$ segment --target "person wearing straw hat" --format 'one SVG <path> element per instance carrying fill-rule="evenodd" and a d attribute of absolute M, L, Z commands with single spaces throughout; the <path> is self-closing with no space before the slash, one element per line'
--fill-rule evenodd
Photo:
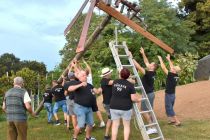
<path fill-rule="evenodd" d="M 102 77 L 101 82 L 101 86 L 103 98 L 103 105 L 105 110 L 108 117 L 108 120 L 107 120 L 105 133 L 104 140 L 110 140 L 109 132 L 111 127 L 112 121 L 111 122 L 110 106 L 110 102 L 112 94 L 112 88 L 113 80 L 111 80 L 111 75 L 113 70 L 108 68 L 108 67 L 102 69 L 100 77 Z"/>
<path fill-rule="evenodd" d="M 170 58 L 170 57 L 169 53 L 166 58 L 168 60 L 169 64 L 170 70 L 167 69 L 163 61 L 161 56 L 158 56 L 159 62 L 160 60 L 161 67 L 164 72 L 167 76 L 166 81 L 165 98 L 165 108 L 167 116 L 169 120 L 168 124 L 174 124 L 174 126 L 181 126 L 181 123 L 177 117 L 174 110 L 175 96 L 175 90 L 178 80 L 179 79 L 178 74 L 181 70 L 182 69 L 178 66 L 173 65 L 173 64 Z"/>

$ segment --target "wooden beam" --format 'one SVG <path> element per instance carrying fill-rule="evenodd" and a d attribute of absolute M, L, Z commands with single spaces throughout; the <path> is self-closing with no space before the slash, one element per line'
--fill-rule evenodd
<path fill-rule="evenodd" d="M 94 8 L 96 4 L 96 0 L 92 0 L 87 14 L 85 20 L 82 31 L 78 45 L 76 51 L 78 53 L 82 51 L 84 51 L 84 47 L 88 32 L 88 30 L 92 16 Z"/>
<path fill-rule="evenodd" d="M 109 6 L 107 6 L 104 2 L 100 1 L 96 4 L 97 7 L 110 15 L 116 19 L 130 27 L 134 30 L 141 34 L 145 37 L 153 42 L 159 46 L 163 49 L 172 54 L 174 51 L 173 49 L 150 33 L 143 28 L 141 27 L 133 21 L 128 18 L 113 8 Z"/>
<path fill-rule="evenodd" d="M 76 15 L 71 22 L 67 27 L 64 32 L 65 37 L 66 36 L 68 32 L 72 27 L 76 21 L 82 13 L 82 12 L 86 6 L 89 0 L 85 0 L 82 6 L 79 10 Z"/>
<path fill-rule="evenodd" d="M 109 15 L 107 15 L 104 19 L 100 24 L 100 26 L 99 24 L 95 30 L 88 39 L 85 44 L 84 51 L 81 52 L 76 54 L 74 58 L 75 60 L 79 60 L 81 58 L 88 48 L 90 48 L 93 43 L 97 38 L 99 35 L 103 30 L 109 22 L 111 20 L 111 16 Z M 70 62 L 68 66 L 65 70 L 64 70 L 62 74 L 58 80 L 60 83 L 62 80 L 62 75 L 65 76 L 68 74 L 68 69 L 70 65 Z"/>

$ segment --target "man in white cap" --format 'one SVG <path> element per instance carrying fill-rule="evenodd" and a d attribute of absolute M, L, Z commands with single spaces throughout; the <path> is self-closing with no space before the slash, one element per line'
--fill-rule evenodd
<path fill-rule="evenodd" d="M 101 86 L 103 98 L 103 104 L 106 111 L 107 117 L 108 115 L 108 119 L 106 125 L 106 129 L 105 133 L 104 140 L 110 140 L 109 130 L 110 130 L 112 122 L 111 120 L 110 107 L 110 102 L 112 95 L 112 88 L 113 80 L 111 80 L 111 78 L 112 70 L 107 67 L 105 68 L 103 68 L 102 71 L 101 78 L 102 76 L 101 82 Z"/>

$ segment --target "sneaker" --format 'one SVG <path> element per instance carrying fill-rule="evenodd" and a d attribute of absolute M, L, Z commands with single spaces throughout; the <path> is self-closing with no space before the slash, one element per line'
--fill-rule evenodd
<path fill-rule="evenodd" d="M 102 121 L 99 126 L 101 128 L 105 127 L 105 123 Z"/>
<path fill-rule="evenodd" d="M 109 136 L 104 136 L 104 140 L 111 140 L 111 137 Z"/>
<path fill-rule="evenodd" d="M 153 134 L 158 133 L 157 129 L 155 128 L 151 128 L 153 133 Z"/>
<path fill-rule="evenodd" d="M 55 125 L 60 125 L 61 124 L 59 120 L 56 120 Z"/>
<path fill-rule="evenodd" d="M 85 138 L 85 140 L 97 140 L 93 137 L 89 137 L 91 138 Z"/>
<path fill-rule="evenodd" d="M 65 120 L 64 123 L 64 125 L 67 125 L 67 120 Z"/>
<path fill-rule="evenodd" d="M 94 128 L 95 127 L 95 123 L 91 126 Z"/>
<path fill-rule="evenodd" d="M 148 135 L 153 134 L 153 132 L 152 128 L 148 128 L 148 130 L 146 131 Z"/>

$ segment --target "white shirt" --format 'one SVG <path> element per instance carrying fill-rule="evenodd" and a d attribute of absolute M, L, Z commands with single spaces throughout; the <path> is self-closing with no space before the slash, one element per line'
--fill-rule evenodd
<path fill-rule="evenodd" d="M 92 85 L 93 85 L 92 74 L 88 74 L 87 79 L 87 83 L 91 84 Z"/>
<path fill-rule="evenodd" d="M 24 95 L 24 103 L 31 102 L 31 100 L 27 91 L 26 91 Z"/>

